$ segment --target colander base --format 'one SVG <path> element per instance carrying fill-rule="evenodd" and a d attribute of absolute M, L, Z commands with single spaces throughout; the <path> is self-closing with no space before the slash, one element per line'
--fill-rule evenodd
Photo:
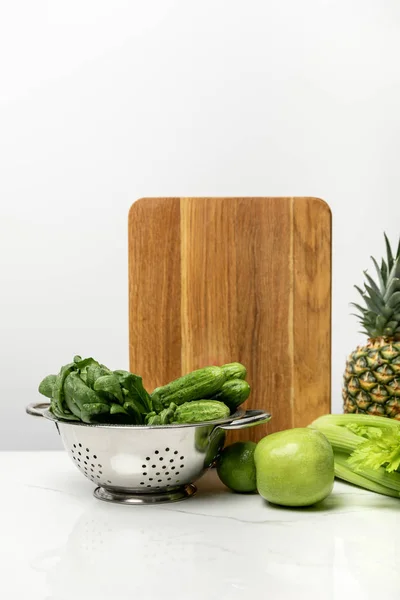
<path fill-rule="evenodd" d="M 197 492 L 197 488 L 193 483 L 188 485 L 182 486 L 169 491 L 163 492 L 137 494 L 133 494 L 126 492 L 113 491 L 102 487 L 97 487 L 94 491 L 94 496 L 98 499 L 107 502 L 126 505 L 146 505 L 175 502 L 180 501 L 188 498 L 192 496 Z"/>

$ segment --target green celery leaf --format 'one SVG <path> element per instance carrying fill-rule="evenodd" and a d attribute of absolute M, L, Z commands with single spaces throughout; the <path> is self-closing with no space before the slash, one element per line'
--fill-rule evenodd
<path fill-rule="evenodd" d="M 388 473 L 397 470 L 400 466 L 400 429 L 396 431 L 385 431 L 379 436 L 372 436 L 367 440 L 357 446 L 348 459 L 349 466 L 361 471 L 363 467 L 378 469 L 383 465 Z"/>
<path fill-rule="evenodd" d="M 358 435 L 367 438 L 374 438 L 382 436 L 382 431 L 380 428 L 367 426 L 368 425 L 361 425 L 353 423 L 350 423 L 344 426 L 349 430 Z"/>

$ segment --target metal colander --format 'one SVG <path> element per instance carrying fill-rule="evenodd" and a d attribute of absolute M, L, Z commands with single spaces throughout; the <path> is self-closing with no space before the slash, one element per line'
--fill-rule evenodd
<path fill-rule="evenodd" d="M 29 415 L 44 417 L 55 422 L 65 448 L 73 462 L 83 475 L 96 485 L 94 496 L 102 500 L 127 504 L 148 504 L 181 500 L 194 494 L 197 490 L 194 484 L 212 464 L 223 446 L 226 430 L 240 429 L 268 421 L 272 415 L 260 410 L 239 411 L 227 418 L 198 424 L 186 424 L 158 426 L 143 426 L 103 424 L 87 424 L 79 422 L 68 422 L 59 420 L 50 412 L 48 403 L 30 404 L 26 409 Z"/>

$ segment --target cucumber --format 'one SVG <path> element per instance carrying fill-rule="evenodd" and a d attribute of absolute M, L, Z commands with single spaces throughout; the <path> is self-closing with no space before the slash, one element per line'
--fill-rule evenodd
<path fill-rule="evenodd" d="M 163 410 L 158 414 L 154 411 L 147 414 L 146 419 L 146 425 L 166 425 L 172 423 L 175 415 L 176 405 L 172 403 L 169 407 Z"/>
<path fill-rule="evenodd" d="M 212 395 L 212 399 L 220 401 L 226 404 L 232 412 L 235 412 L 240 405 L 248 398 L 251 390 L 250 385 L 244 379 L 230 379 L 225 382 L 217 393 Z"/>
<path fill-rule="evenodd" d="M 223 403 L 218 401 L 202 399 L 202 400 L 187 402 L 177 407 L 174 417 L 174 423 L 200 423 L 213 420 L 217 420 L 225 418 L 229 416 L 231 410 Z"/>
<path fill-rule="evenodd" d="M 225 374 L 227 379 L 246 379 L 247 371 L 245 366 L 238 362 L 233 362 L 221 366 L 221 367 Z"/>
<path fill-rule="evenodd" d="M 226 380 L 226 376 L 222 368 L 215 366 L 210 366 L 192 372 L 171 382 L 164 386 L 156 388 L 151 394 L 151 398 L 153 409 L 158 413 L 167 408 L 173 403 L 178 406 L 188 402 L 209 397 L 218 392 L 222 387 Z"/>

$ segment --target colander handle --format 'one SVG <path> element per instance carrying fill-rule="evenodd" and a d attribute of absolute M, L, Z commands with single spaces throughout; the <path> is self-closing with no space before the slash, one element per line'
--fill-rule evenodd
<path fill-rule="evenodd" d="M 244 416 L 231 422 L 230 424 L 224 425 L 220 425 L 219 427 L 224 430 L 237 430 L 249 427 L 268 422 L 271 418 L 271 414 L 266 412 L 262 410 L 247 410 L 244 415 Z"/>
<path fill-rule="evenodd" d="M 29 404 L 26 408 L 26 413 L 32 416 L 39 417 L 44 417 L 43 412 L 46 410 L 50 407 L 50 403 L 46 402 L 39 402 L 37 403 L 33 403 Z"/>

